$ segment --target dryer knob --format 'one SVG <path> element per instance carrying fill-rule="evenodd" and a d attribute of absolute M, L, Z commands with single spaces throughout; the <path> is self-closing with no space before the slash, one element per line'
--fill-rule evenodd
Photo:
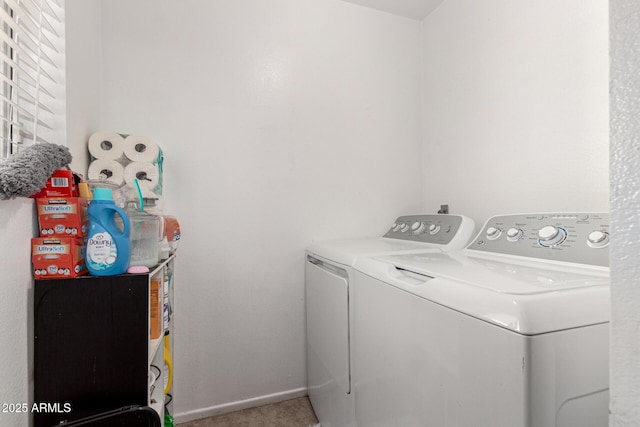
<path fill-rule="evenodd" d="M 609 242 L 609 233 L 595 230 L 590 233 L 587 238 L 587 242 L 590 247 L 597 248 L 601 248 L 607 246 Z"/>
<path fill-rule="evenodd" d="M 523 237 L 524 233 L 522 229 L 516 228 L 514 227 L 507 230 L 507 240 L 510 242 L 515 242 L 519 240 Z"/>
<path fill-rule="evenodd" d="M 554 226 L 546 226 L 539 230 L 538 235 L 539 239 L 543 241 L 547 241 L 551 240 L 557 236 L 559 232 L 558 228 Z"/>
<path fill-rule="evenodd" d="M 425 223 L 420 221 L 417 221 L 412 224 L 411 229 L 413 233 L 414 234 L 418 235 L 424 232 L 424 231 L 426 227 Z"/>
<path fill-rule="evenodd" d="M 550 247 L 562 243 L 566 237 L 566 234 L 562 228 L 554 226 L 549 225 L 544 227 L 539 230 L 538 235 L 540 245 L 546 247 Z"/>
<path fill-rule="evenodd" d="M 498 238 L 502 234 L 502 230 L 496 227 L 491 227 L 487 228 L 486 233 L 487 238 L 490 240 L 494 240 Z"/>
<path fill-rule="evenodd" d="M 408 224 L 401 224 L 400 227 L 400 232 L 406 232 L 410 228 Z"/>
<path fill-rule="evenodd" d="M 429 227 L 429 232 L 432 236 L 433 235 L 437 234 L 440 230 L 441 229 L 440 225 L 435 224 L 431 224 Z"/>

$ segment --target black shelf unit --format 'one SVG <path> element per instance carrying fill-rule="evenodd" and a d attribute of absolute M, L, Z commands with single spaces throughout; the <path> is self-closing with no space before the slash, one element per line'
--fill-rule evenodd
<path fill-rule="evenodd" d="M 48 410 L 34 413 L 34 427 L 52 427 L 63 421 L 71 421 L 132 405 L 149 406 L 150 395 L 149 378 L 150 354 L 152 343 L 150 339 L 149 313 L 151 277 L 162 273 L 162 269 L 173 257 L 158 266 L 149 274 L 129 274 L 101 277 L 83 276 L 72 279 L 37 280 L 34 285 L 34 402 L 49 404 Z M 71 410 L 65 413 L 65 404 L 69 404 Z M 157 352 L 163 352 L 161 344 Z"/>

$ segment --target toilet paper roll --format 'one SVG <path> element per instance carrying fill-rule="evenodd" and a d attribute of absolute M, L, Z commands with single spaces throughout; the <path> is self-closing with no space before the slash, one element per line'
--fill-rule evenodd
<path fill-rule="evenodd" d="M 118 185 L 124 184 L 125 179 L 124 168 L 121 163 L 115 160 L 97 159 L 92 161 L 88 169 L 88 180 L 105 180 L 108 182 Z"/>
<path fill-rule="evenodd" d="M 115 132 L 105 131 L 98 131 L 91 135 L 88 142 L 88 149 L 92 157 L 96 159 L 112 160 L 121 159 L 124 157 L 124 138 L 119 134 Z"/>
<path fill-rule="evenodd" d="M 148 162 L 132 162 L 125 167 L 124 172 L 124 179 L 127 184 L 134 185 L 134 179 L 138 179 L 141 189 L 145 190 L 150 190 L 157 194 L 161 194 L 161 175 L 159 169 L 155 164 Z"/>
<path fill-rule="evenodd" d="M 124 140 L 124 155 L 133 162 L 156 162 L 160 155 L 160 147 L 148 137 L 136 135 L 129 135 Z"/>

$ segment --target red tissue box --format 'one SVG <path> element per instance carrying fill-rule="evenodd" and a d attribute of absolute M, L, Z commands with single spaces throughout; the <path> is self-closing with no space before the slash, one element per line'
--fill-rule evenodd
<path fill-rule="evenodd" d="M 31 198 L 54 197 L 78 197 L 79 195 L 73 171 L 69 170 L 61 169 L 55 171 L 47 181 L 45 187 L 38 192 L 30 196 Z"/>
<path fill-rule="evenodd" d="M 32 254 L 33 272 L 35 280 L 58 278 L 71 278 L 83 275 L 88 274 L 85 262 L 84 253 L 84 244 L 82 239 L 68 238 L 33 238 L 31 242 L 32 244 Z"/>
<path fill-rule="evenodd" d="M 39 227 L 41 237 L 65 237 L 82 238 L 87 237 L 89 223 L 87 213 L 88 202 L 85 198 L 77 197 L 48 197 L 36 199 Z"/>

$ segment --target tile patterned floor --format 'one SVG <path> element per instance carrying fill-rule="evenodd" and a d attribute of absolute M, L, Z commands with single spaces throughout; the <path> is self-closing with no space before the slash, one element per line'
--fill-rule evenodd
<path fill-rule="evenodd" d="M 307 397 L 304 397 L 235 412 L 220 415 L 204 419 L 178 424 L 178 427 L 311 427 L 317 425 L 317 420 L 310 403 Z"/>

